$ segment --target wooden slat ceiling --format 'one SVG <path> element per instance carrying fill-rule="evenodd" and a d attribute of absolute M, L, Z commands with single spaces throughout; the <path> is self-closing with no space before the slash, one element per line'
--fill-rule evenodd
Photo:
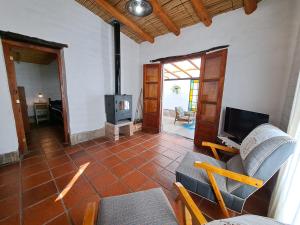
<path fill-rule="evenodd" d="M 200 76 L 200 72 L 201 58 L 195 58 L 195 59 L 179 61 L 171 63 L 164 64 L 163 67 L 163 71 L 164 79 L 192 79 L 199 78 Z"/>
<path fill-rule="evenodd" d="M 10 51 L 10 56 L 12 56 L 14 61 L 19 62 L 25 62 L 30 63 L 47 65 L 49 64 L 56 59 L 56 55 L 55 54 L 38 51 L 36 50 L 26 49 L 12 48 Z"/>
<path fill-rule="evenodd" d="M 157 0 L 157 1 L 168 16 L 175 24 L 179 29 L 201 22 L 194 9 L 191 0 Z M 106 1 L 116 8 L 120 12 L 128 18 L 135 22 L 138 26 L 148 33 L 154 37 L 160 36 L 170 32 L 167 28 L 157 16 L 153 13 L 146 17 L 141 17 L 143 18 L 133 16 L 128 13 L 125 8 L 125 5 L 128 0 L 108 0 Z M 255 7 L 256 5 L 256 1 L 258 2 L 262 0 L 202 0 L 206 10 L 211 18 L 217 15 L 240 8 L 244 6 L 244 2 L 251 2 L 255 1 Z M 100 17 L 105 21 L 109 23 L 115 18 L 98 5 L 95 0 L 76 0 L 77 2 L 85 7 L 92 12 Z M 145 41 L 139 36 L 126 26 L 122 26 L 120 31 L 138 43 Z M 248 13 L 245 8 L 247 14 L 251 13 L 248 8 Z M 248 6 L 252 8 L 252 5 Z M 256 9 L 254 7 L 253 11 Z"/>

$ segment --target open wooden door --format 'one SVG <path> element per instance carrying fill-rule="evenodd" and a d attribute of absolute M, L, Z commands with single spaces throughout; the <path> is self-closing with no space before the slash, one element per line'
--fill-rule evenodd
<path fill-rule="evenodd" d="M 143 73 L 143 121 L 142 130 L 145 132 L 156 133 L 160 133 L 161 111 L 161 98 L 162 76 L 162 64 L 145 64 L 143 68 L 144 72 Z"/>
<path fill-rule="evenodd" d="M 201 60 L 200 87 L 199 92 L 195 131 L 194 142 L 196 146 L 201 146 L 202 141 L 208 141 L 215 142 L 218 133 L 219 123 L 222 101 L 224 80 L 226 67 L 227 53 L 227 49 L 209 53 L 203 56 Z"/>

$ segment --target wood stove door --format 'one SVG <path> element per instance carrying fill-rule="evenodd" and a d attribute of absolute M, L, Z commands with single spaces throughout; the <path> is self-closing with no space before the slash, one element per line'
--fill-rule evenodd
<path fill-rule="evenodd" d="M 161 99 L 162 77 L 162 64 L 145 64 L 143 68 L 143 121 L 142 130 L 145 132 L 156 133 L 160 133 L 161 111 Z"/>

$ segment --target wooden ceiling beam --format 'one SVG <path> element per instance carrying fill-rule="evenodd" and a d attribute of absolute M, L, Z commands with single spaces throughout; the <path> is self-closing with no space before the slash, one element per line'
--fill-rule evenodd
<path fill-rule="evenodd" d="M 166 72 L 177 78 L 181 78 L 180 77 L 167 69 L 164 68 L 165 72 Z"/>
<path fill-rule="evenodd" d="M 211 25 L 212 23 L 212 19 L 210 15 L 209 15 L 207 10 L 202 0 L 191 0 L 193 6 L 196 13 L 199 18 L 207 27 Z"/>
<path fill-rule="evenodd" d="M 170 18 L 165 11 L 160 5 L 157 0 L 150 0 L 148 1 L 152 4 L 154 13 L 157 17 L 159 17 L 162 23 L 166 26 L 169 31 L 174 33 L 177 37 L 180 33 L 180 29 L 177 26 Z"/>
<path fill-rule="evenodd" d="M 108 0 L 95 0 L 95 3 L 106 11 L 111 14 L 111 16 L 118 20 L 120 22 L 125 25 L 131 29 L 136 33 L 144 40 L 151 42 L 149 43 L 154 43 L 154 37 L 140 28 L 135 22 L 128 18 L 124 15 L 107 1 Z"/>
<path fill-rule="evenodd" d="M 184 73 L 191 78 L 192 78 L 192 76 L 184 70 L 178 66 L 174 63 L 172 63 L 170 64 L 179 70 Z"/>
<path fill-rule="evenodd" d="M 200 70 L 200 67 L 196 65 L 193 61 L 189 60 L 187 61 L 192 65 L 198 70 Z"/>
<path fill-rule="evenodd" d="M 257 0 L 244 0 L 244 10 L 247 15 L 248 15 L 254 12 L 257 8 Z"/>

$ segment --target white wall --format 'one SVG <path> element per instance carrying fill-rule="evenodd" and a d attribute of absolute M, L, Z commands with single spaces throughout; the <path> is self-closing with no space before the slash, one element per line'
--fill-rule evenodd
<path fill-rule="evenodd" d="M 244 14 L 244 10 L 240 9 L 214 17 L 212 25 L 208 28 L 201 24 L 198 24 L 181 30 L 181 34 L 177 37 L 172 34 L 168 34 L 157 38 L 154 44 L 144 43 L 141 44 L 141 64 L 145 63 L 149 63 L 149 60 L 163 57 L 191 53 L 221 45 L 230 44 L 229 49 L 224 89 L 223 102 L 223 107 L 228 106 L 270 114 L 270 118 L 272 123 L 279 125 L 281 118 L 282 110 L 286 92 L 288 76 L 287 74 L 290 44 L 289 42 L 292 31 L 292 20 L 290 12 L 293 6 L 292 1 L 270 0 L 265 0 L 258 3 L 258 8 L 254 13 L 248 16 Z"/>
<path fill-rule="evenodd" d="M 54 61 L 47 65 L 40 65 L 40 73 L 42 84 L 42 94 L 44 95 L 44 99 L 48 102 L 48 98 L 51 98 L 51 100 L 61 100 L 60 81 L 59 83 L 58 65 L 56 59 L 55 61 Z"/>
<path fill-rule="evenodd" d="M 112 27 L 73 0 L 50 0 L 52 1 L 30 0 L 23 1 L 15 0 L 0 0 L 0 30 L 6 30 L 51 41 L 54 41 L 70 45 L 64 51 L 66 72 L 68 103 L 69 104 L 70 130 L 71 134 L 94 130 L 98 129 L 103 127 L 106 120 L 104 105 L 104 94 L 108 94 L 113 93 L 113 42 Z M 0 96 L 1 105 L 8 105 L 8 108 L 2 110 L 6 112 L 0 115 L 4 123 L 0 128 L 1 132 L 14 131 L 10 134 L 11 142 L 1 140 L 0 154 L 11 151 L 16 149 L 17 138 L 15 130 L 15 126 L 12 116 L 11 102 L 7 90 L 6 71 L 2 68 L 6 68 L 2 59 L 0 62 L 0 85 L 1 89 L 7 92 Z M 122 35 L 122 43 L 126 43 L 126 46 L 122 46 L 122 56 L 124 63 L 128 60 L 130 64 L 122 66 L 122 73 L 125 80 L 130 83 L 124 84 L 124 90 L 131 90 L 131 93 L 137 94 L 139 89 L 138 82 L 140 69 L 132 68 L 132 66 L 136 67 L 138 61 L 132 60 L 133 58 L 138 60 L 139 45 Z"/>
<path fill-rule="evenodd" d="M 11 102 L 11 97 L 10 95 L 4 62 L 3 54 L 1 54 L 3 51 L 2 44 L 0 41 L 0 116 L 0 154 L 6 153 L 9 152 L 16 151 L 18 147 L 17 133 L 16 133 L 14 116 L 13 113 Z"/>
<path fill-rule="evenodd" d="M 17 82 L 17 86 L 24 86 L 25 90 L 26 99 L 28 107 L 28 116 L 34 116 L 34 109 L 33 107 L 34 103 L 39 101 L 48 102 L 48 98 L 51 98 L 53 100 L 60 100 L 61 98 L 60 87 L 58 75 L 58 71 L 57 62 L 53 61 L 50 65 L 43 65 L 28 63 L 21 62 L 19 63 L 15 63 L 15 67 Z M 39 93 L 44 94 L 42 99 L 37 98 Z"/>
<path fill-rule="evenodd" d="M 292 37 L 291 46 L 291 61 L 290 59 L 288 66 L 289 64 L 289 79 L 283 111 L 281 121 L 281 126 L 285 129 L 287 129 L 290 117 L 290 114 L 293 102 L 296 86 L 298 78 L 299 80 L 300 66 L 300 12 L 300 1 L 296 0 L 292 0 L 295 2 L 295 6 L 293 9 L 294 16 L 293 23 L 294 31 Z"/>
<path fill-rule="evenodd" d="M 175 107 L 178 106 L 182 107 L 184 111 L 188 111 L 189 98 L 190 88 L 190 80 L 177 80 L 179 81 L 174 80 L 176 81 L 164 81 L 163 86 L 163 109 L 166 109 L 175 110 Z M 177 85 L 181 87 L 179 94 L 174 93 L 171 88 L 175 85 Z"/>

